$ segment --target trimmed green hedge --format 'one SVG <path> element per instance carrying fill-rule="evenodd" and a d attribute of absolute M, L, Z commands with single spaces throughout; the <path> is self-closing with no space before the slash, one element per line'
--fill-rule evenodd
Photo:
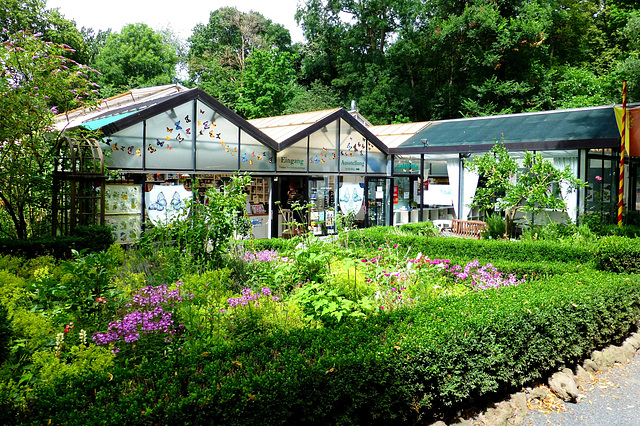
<path fill-rule="evenodd" d="M 598 269 L 621 273 L 636 273 L 640 272 L 640 239 L 615 236 L 602 238 L 598 243 L 594 253 L 597 261 Z"/>
<path fill-rule="evenodd" d="M 352 231 L 348 237 L 356 249 L 360 247 L 365 249 L 397 244 L 404 247 L 410 246 L 428 256 L 434 258 L 447 258 L 453 260 L 463 259 L 468 260 L 475 259 L 484 260 L 507 259 L 514 262 L 555 262 L 583 264 L 592 260 L 593 256 L 588 246 L 571 244 L 560 244 L 556 242 L 538 241 L 519 241 L 485 240 L 445 237 L 407 236 L 390 233 L 388 227 L 375 227 L 357 231 Z"/>
<path fill-rule="evenodd" d="M 108 226 L 78 226 L 72 236 L 66 236 L 46 237 L 23 240 L 13 239 L 0 239 L 0 255 L 9 255 L 27 258 L 35 258 L 41 256 L 49 255 L 61 259 L 70 258 L 72 248 L 78 251 L 85 250 L 92 252 L 97 252 L 107 250 L 114 240 L 111 230 Z"/>
<path fill-rule="evenodd" d="M 620 275 L 590 270 L 580 274 L 567 274 L 510 288 L 426 301 L 416 307 L 373 316 L 361 322 L 341 324 L 338 328 L 309 329 L 251 337 L 233 345 L 204 348 L 200 351 L 150 360 L 133 369 L 121 367 L 112 372 L 112 378 L 105 374 L 46 384 L 35 388 L 21 419 L 24 423 L 85 424 L 219 424 L 232 425 L 255 424 L 415 424 L 446 416 L 481 400 L 535 381 L 564 365 L 571 365 L 603 345 L 622 341 L 640 317 L 640 277 Z"/>

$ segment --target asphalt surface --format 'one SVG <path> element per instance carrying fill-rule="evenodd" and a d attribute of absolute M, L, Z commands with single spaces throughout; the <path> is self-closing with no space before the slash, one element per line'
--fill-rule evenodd
<path fill-rule="evenodd" d="M 626 365 L 617 364 L 613 367 L 597 374 L 593 375 L 591 383 L 581 384 L 580 393 L 585 396 L 577 403 L 563 403 L 562 405 L 566 411 L 557 411 L 545 413 L 531 410 L 524 420 L 524 425 L 535 426 L 640 426 L 640 352 L 636 352 L 636 356 Z"/>

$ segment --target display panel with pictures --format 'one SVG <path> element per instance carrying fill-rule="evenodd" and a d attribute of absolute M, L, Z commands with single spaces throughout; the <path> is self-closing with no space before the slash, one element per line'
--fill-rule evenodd
<path fill-rule="evenodd" d="M 142 189 L 140 185 L 105 185 L 105 224 L 111 228 L 116 242 L 122 244 L 131 243 L 140 237 L 141 222 L 141 215 Z"/>

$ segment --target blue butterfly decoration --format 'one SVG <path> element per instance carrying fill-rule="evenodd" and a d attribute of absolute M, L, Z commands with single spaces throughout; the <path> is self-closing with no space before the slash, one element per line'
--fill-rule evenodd
<path fill-rule="evenodd" d="M 173 124 L 175 124 L 175 128 L 176 130 L 180 130 L 183 128 L 180 125 L 180 121 L 177 121 Z"/>
<path fill-rule="evenodd" d="M 166 200 L 163 192 L 159 192 L 156 202 L 153 203 L 149 205 L 149 210 L 163 211 L 167 205 L 167 201 Z"/>
<path fill-rule="evenodd" d="M 243 154 L 242 155 L 242 161 L 245 162 L 247 161 L 246 155 L 248 154 L 245 153 Z"/>
<path fill-rule="evenodd" d="M 175 210 L 179 210 L 185 208 L 185 201 L 181 200 L 180 196 L 177 191 L 175 191 L 171 201 L 171 207 Z"/>
<path fill-rule="evenodd" d="M 316 155 L 314 159 L 314 160 L 316 164 L 320 162 L 320 161 Z"/>

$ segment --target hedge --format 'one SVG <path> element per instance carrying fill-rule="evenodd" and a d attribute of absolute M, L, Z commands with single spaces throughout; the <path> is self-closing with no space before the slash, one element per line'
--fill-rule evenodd
<path fill-rule="evenodd" d="M 636 273 L 640 272 L 640 241 L 639 239 L 616 236 L 603 237 L 598 243 L 594 253 L 597 263 L 598 268 L 602 270 L 623 273 Z"/>
<path fill-rule="evenodd" d="M 508 259 L 515 262 L 558 262 L 580 264 L 587 263 L 593 259 L 592 249 L 586 245 L 565 244 L 543 241 L 517 241 L 485 240 L 445 237 L 432 237 L 416 235 L 400 235 L 389 232 L 389 227 L 374 227 L 357 231 L 350 232 L 349 238 L 356 248 L 378 247 L 397 244 L 404 247 L 410 246 L 426 255 L 434 258 L 463 259 Z"/>
<path fill-rule="evenodd" d="M 585 357 L 593 350 L 623 340 L 640 317 L 640 277 L 590 271 L 566 274 L 510 288 L 426 301 L 413 308 L 375 315 L 357 323 L 342 323 L 337 328 L 308 329 L 250 337 L 232 345 L 204 348 L 201 352 L 162 357 L 145 362 L 135 369 L 120 367 L 109 373 L 45 384 L 35 388 L 20 419 L 27 423 L 82 424 L 290 424 L 416 424 L 447 416 L 464 407 L 533 382 L 563 366 L 570 366 Z"/>
<path fill-rule="evenodd" d="M 27 258 L 35 258 L 40 256 L 49 255 L 61 259 L 70 258 L 72 249 L 79 251 L 85 250 L 89 252 L 96 252 L 106 250 L 114 241 L 111 229 L 107 226 L 78 226 L 72 236 L 63 236 L 34 238 L 22 240 L 16 239 L 0 239 L 0 255 L 9 255 Z"/>

